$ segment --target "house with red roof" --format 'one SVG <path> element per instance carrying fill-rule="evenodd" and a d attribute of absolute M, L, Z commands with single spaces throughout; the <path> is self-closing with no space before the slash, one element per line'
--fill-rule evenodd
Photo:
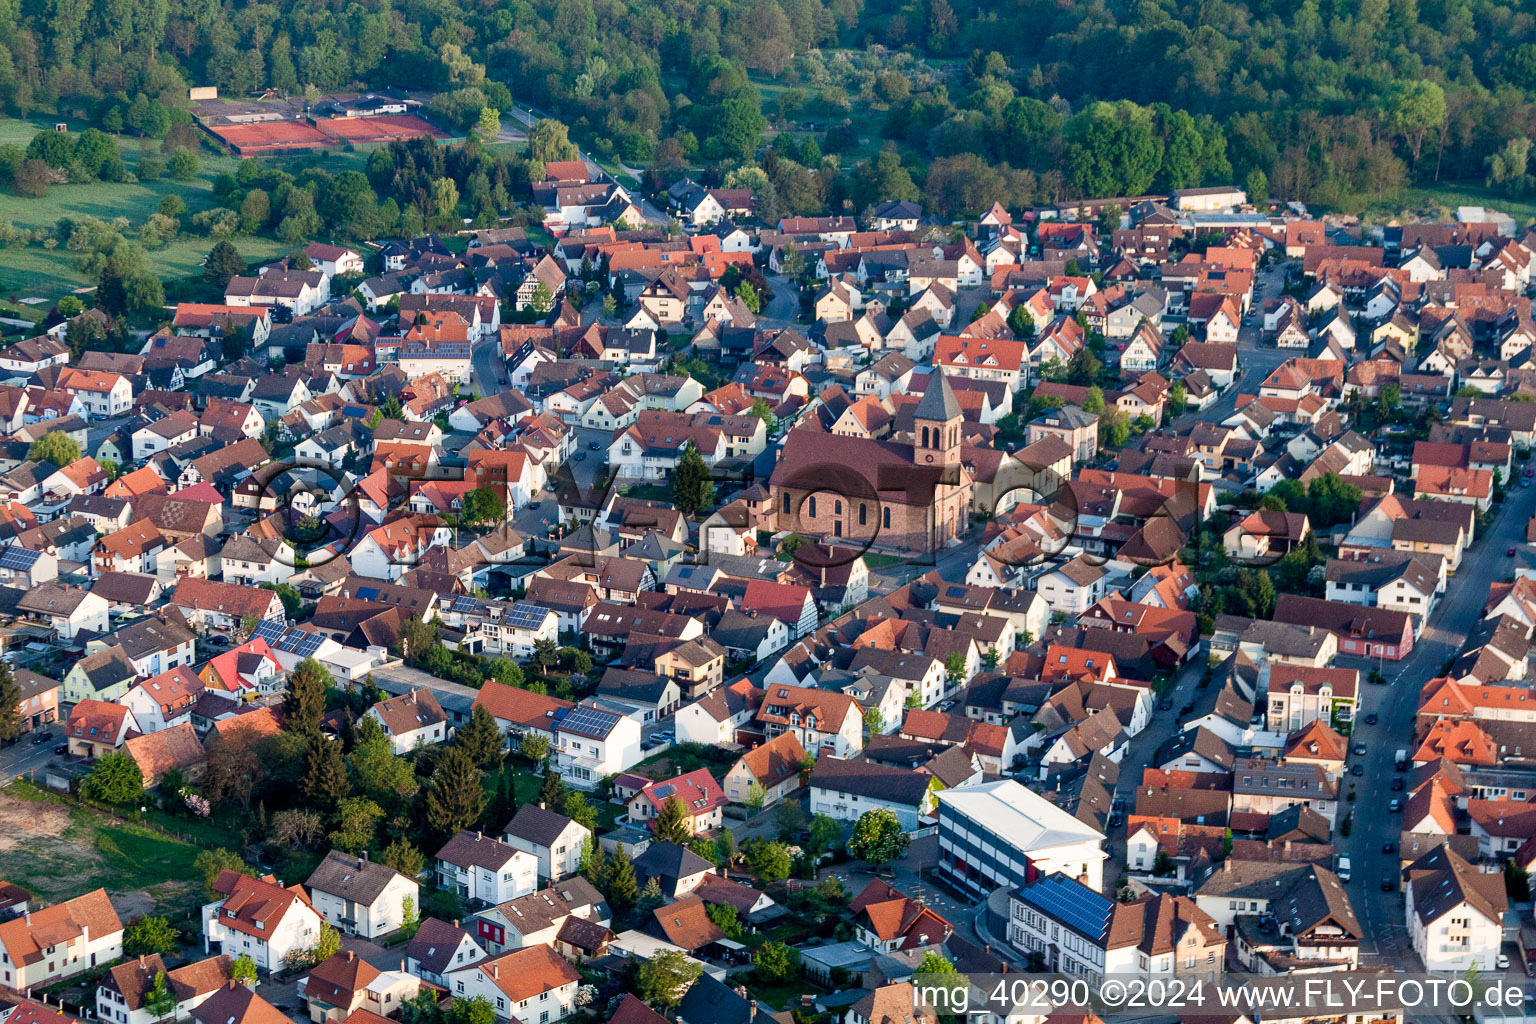
<path fill-rule="evenodd" d="M 791 643 L 810 633 L 816 628 L 818 617 L 816 602 L 809 588 L 763 580 L 749 580 L 737 603 L 744 613 L 769 615 L 784 622 L 788 628 Z"/>
<path fill-rule="evenodd" d="M 65 728 L 69 754 L 93 760 L 105 754 L 117 752 L 130 736 L 138 735 L 140 730 L 133 712 L 124 704 L 88 699 L 78 702 L 71 712 Z"/>
<path fill-rule="evenodd" d="M 112 962 L 122 956 L 123 927 L 104 889 L 98 889 L 46 908 L 30 911 L 0 924 L 0 985 L 14 992 L 25 992 Z"/>
<path fill-rule="evenodd" d="M 652 781 L 641 789 L 628 801 L 627 808 L 633 821 L 653 824 L 668 800 L 679 800 L 687 811 L 690 834 L 696 835 L 720 826 L 722 819 L 722 811 L 727 799 L 719 783 L 706 769 L 700 768 L 668 780 Z"/>
<path fill-rule="evenodd" d="M 252 700 L 262 694 L 274 692 L 283 685 L 282 666 L 264 638 L 257 637 L 210 660 L 199 669 L 197 675 L 208 692 L 231 701 Z"/>
<path fill-rule="evenodd" d="M 881 880 L 875 879 L 848 905 L 857 941 L 875 951 L 885 953 L 922 948 L 942 944 L 953 931 L 952 926 L 925 903 L 915 900 Z"/>
<path fill-rule="evenodd" d="M 235 629 L 249 615 L 259 620 L 280 619 L 284 616 L 284 608 L 276 592 L 204 579 L 185 577 L 179 581 L 169 603 L 178 608 L 191 626 L 227 630 Z"/>
<path fill-rule="evenodd" d="M 250 956 L 258 968 L 268 971 L 280 970 L 284 956 L 293 951 L 313 947 L 320 934 L 322 918 L 312 905 L 301 884 L 284 887 L 272 874 L 257 879 L 231 870 L 224 870 L 212 886 L 223 898 L 203 906 L 202 925 L 205 953 L 221 952 L 234 956 L 242 953 Z"/>

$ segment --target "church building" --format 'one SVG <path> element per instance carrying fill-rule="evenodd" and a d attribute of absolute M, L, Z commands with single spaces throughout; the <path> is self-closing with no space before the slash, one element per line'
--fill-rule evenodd
<path fill-rule="evenodd" d="M 962 463 L 962 415 L 959 402 L 942 371 L 932 381 L 915 409 L 911 443 L 831 434 L 814 427 L 800 427 L 789 433 L 769 483 L 776 528 L 831 543 L 868 543 L 872 549 L 926 554 L 941 551 L 963 534 L 968 522 L 972 480 Z"/>

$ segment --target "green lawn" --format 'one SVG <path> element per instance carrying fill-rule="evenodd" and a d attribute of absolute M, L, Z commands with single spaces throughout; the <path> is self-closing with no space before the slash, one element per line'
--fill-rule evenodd
<path fill-rule="evenodd" d="M 9 824 L 0 830 L 9 834 L 0 845 L 0 877 L 14 879 L 48 902 L 55 902 L 99 886 L 114 894 L 142 893 L 159 909 L 173 912 L 190 907 L 198 897 L 198 874 L 193 864 L 201 848 L 133 822 L 115 822 L 105 814 L 85 807 L 70 807 L 55 796 L 18 781 L 0 794 L 0 808 Z M 26 820 L 13 822 L 20 815 Z"/>
<path fill-rule="evenodd" d="M 1518 224 L 1525 225 L 1536 219 L 1536 199 L 1528 196 L 1513 198 L 1475 184 L 1461 183 L 1449 183 L 1441 185 L 1405 188 L 1380 201 L 1362 200 L 1365 213 L 1383 217 L 1405 213 L 1435 216 L 1442 207 L 1453 217 L 1458 206 L 1484 206 L 1501 211 L 1515 218 Z"/>

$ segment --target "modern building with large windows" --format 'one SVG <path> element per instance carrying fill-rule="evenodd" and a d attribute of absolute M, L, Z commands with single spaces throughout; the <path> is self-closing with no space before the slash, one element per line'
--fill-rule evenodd
<path fill-rule="evenodd" d="M 1011 779 L 937 793 L 939 819 L 938 832 L 941 869 L 961 885 L 981 895 L 1001 886 L 1016 887 L 1058 871 L 1098 891 L 1102 887 L 1105 853 L 1101 847 L 1105 835 Z"/>

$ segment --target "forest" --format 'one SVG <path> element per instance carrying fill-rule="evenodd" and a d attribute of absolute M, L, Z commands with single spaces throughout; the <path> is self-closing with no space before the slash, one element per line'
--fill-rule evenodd
<path fill-rule="evenodd" d="M 974 210 L 995 198 L 1020 204 L 1236 181 L 1255 194 L 1346 208 L 1412 184 L 1473 181 L 1512 195 L 1530 189 L 1529 140 L 1536 129 L 1536 18 L 1527 6 L 1491 0 L 1137 0 L 503 0 L 394 0 L 234 2 L 230 0 L 0 0 L 0 103 L 11 113 L 81 116 L 106 131 L 159 135 L 183 118 L 188 85 L 217 85 L 222 95 L 336 90 L 353 84 L 435 91 L 438 118 L 467 129 L 483 107 L 530 104 L 569 123 L 572 137 L 602 156 L 667 178 L 700 167 L 707 178 L 770 183 L 772 206 L 800 214 L 883 197 L 920 196 L 943 214 Z"/>

